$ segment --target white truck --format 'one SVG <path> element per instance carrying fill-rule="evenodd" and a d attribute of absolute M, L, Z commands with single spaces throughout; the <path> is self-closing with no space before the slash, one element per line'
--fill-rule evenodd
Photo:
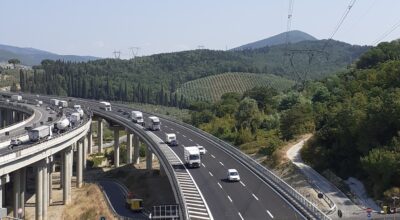
<path fill-rule="evenodd" d="M 22 101 L 22 96 L 20 95 L 11 95 L 11 100 L 14 101 L 18 101 L 16 102 L 21 101 Z"/>
<path fill-rule="evenodd" d="M 200 167 L 201 162 L 199 149 L 198 148 L 197 146 L 187 146 L 189 147 L 184 147 L 184 159 L 186 166 L 191 167 Z"/>
<path fill-rule="evenodd" d="M 138 111 L 132 111 L 131 113 L 131 117 L 133 122 L 139 124 L 143 126 L 145 125 L 143 116 L 142 112 Z"/>
<path fill-rule="evenodd" d="M 71 114 L 69 120 L 71 124 L 71 125 L 75 126 L 79 124 L 81 120 L 80 114 L 77 112 L 75 112 Z"/>
<path fill-rule="evenodd" d="M 112 111 L 111 104 L 108 102 L 103 101 L 99 103 L 102 105 L 100 105 L 100 109 L 102 109 L 106 111 Z"/>
<path fill-rule="evenodd" d="M 50 103 L 55 106 L 58 106 L 59 104 L 59 100 L 57 99 L 50 99 Z"/>
<path fill-rule="evenodd" d="M 160 130 L 161 130 L 161 123 L 158 117 L 154 116 L 150 116 L 148 117 L 150 121 L 149 126 L 148 128 L 153 131 Z"/>
<path fill-rule="evenodd" d="M 35 128 L 32 129 L 28 131 L 29 140 L 32 142 L 34 142 L 47 138 L 51 138 L 52 134 L 52 130 L 51 126 L 45 125 Z"/>
<path fill-rule="evenodd" d="M 170 146 L 177 146 L 178 144 L 176 137 L 176 134 L 172 133 L 166 133 L 165 136 L 165 143 L 169 145 Z"/>
<path fill-rule="evenodd" d="M 63 100 L 60 100 L 58 104 L 59 104 L 59 106 L 63 108 L 67 108 L 68 106 L 68 102 Z"/>
<path fill-rule="evenodd" d="M 73 107 L 76 112 L 79 113 L 81 119 L 82 117 L 83 119 L 84 113 L 80 105 L 74 105 Z"/>

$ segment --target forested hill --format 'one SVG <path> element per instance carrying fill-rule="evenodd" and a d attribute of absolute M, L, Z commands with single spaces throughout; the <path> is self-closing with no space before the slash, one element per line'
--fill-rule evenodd
<path fill-rule="evenodd" d="M 22 90 L 37 93 L 59 94 L 89 98 L 113 100 L 122 100 L 173 105 L 177 105 L 180 99 L 174 92 L 185 82 L 207 76 L 230 72 L 264 73 L 278 75 L 290 79 L 297 79 L 294 70 L 298 73 L 308 72 L 307 79 L 321 78 L 343 69 L 368 49 L 367 47 L 355 46 L 333 40 L 326 49 L 326 54 L 315 53 L 310 63 L 310 53 L 297 53 L 290 56 L 285 56 L 285 46 L 281 45 L 261 48 L 256 50 L 230 51 L 197 50 L 140 57 L 130 60 L 107 59 L 91 61 L 83 63 L 78 63 L 44 60 L 41 65 L 35 67 L 35 74 L 25 73 L 22 77 Z M 326 41 L 313 41 L 311 42 L 302 42 L 290 45 L 288 49 L 295 49 L 320 50 Z M 290 65 L 290 57 L 293 57 L 292 62 L 293 66 Z"/>
<path fill-rule="evenodd" d="M 344 178 L 354 176 L 363 180 L 374 197 L 380 199 L 385 198 L 391 200 L 391 196 L 400 196 L 400 110 L 400 41 L 388 43 L 382 43 L 364 54 L 356 64 L 356 69 L 347 72 L 338 76 L 328 78 L 321 83 L 314 85 L 314 95 L 312 99 L 316 123 L 316 133 L 314 137 L 302 151 L 303 158 L 319 170 L 331 169 Z"/>

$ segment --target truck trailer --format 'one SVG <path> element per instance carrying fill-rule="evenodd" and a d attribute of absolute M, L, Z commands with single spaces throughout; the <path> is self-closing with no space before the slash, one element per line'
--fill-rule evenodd
<path fill-rule="evenodd" d="M 45 125 L 35 128 L 32 129 L 28 131 L 29 140 L 32 142 L 35 142 L 46 138 L 50 138 L 52 135 L 52 130 L 51 126 Z"/>
<path fill-rule="evenodd" d="M 150 121 L 149 126 L 148 128 L 153 131 L 160 130 L 161 130 L 161 123 L 158 117 L 154 116 L 149 116 L 151 117 L 148 117 Z"/>
<path fill-rule="evenodd" d="M 18 101 L 16 102 L 21 101 L 22 101 L 22 96 L 20 95 L 11 95 L 11 100 L 14 101 Z"/>

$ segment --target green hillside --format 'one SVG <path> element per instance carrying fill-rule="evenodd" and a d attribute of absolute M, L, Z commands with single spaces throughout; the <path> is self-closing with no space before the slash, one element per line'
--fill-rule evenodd
<path fill-rule="evenodd" d="M 225 93 L 232 92 L 236 92 L 241 94 L 247 90 L 251 89 L 255 87 L 272 87 L 278 90 L 284 90 L 289 88 L 294 85 L 294 81 L 273 75 L 269 74 L 238 73 L 225 73 L 212 76 L 202 78 L 187 82 L 182 85 L 177 91 L 178 95 L 183 95 L 186 99 L 191 100 L 198 100 L 214 102 L 220 100 L 221 95 Z"/>

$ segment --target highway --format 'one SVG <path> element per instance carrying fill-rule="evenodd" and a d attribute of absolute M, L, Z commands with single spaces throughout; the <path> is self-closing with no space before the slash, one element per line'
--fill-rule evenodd
<path fill-rule="evenodd" d="M 193 132 L 174 123 L 161 119 L 162 127 L 161 131 L 155 131 L 154 133 L 163 140 L 166 133 L 176 133 L 179 144 L 177 147 L 171 147 L 183 162 L 183 146 L 203 145 L 208 152 L 202 158 L 202 164 L 201 168 L 195 169 L 188 169 L 202 193 L 213 215 L 214 219 L 236 219 L 240 220 L 247 219 L 303 219 L 305 218 L 270 187 L 257 176 L 239 162 L 218 148 L 215 144 Z M 233 183 L 226 181 L 226 173 L 228 168 L 234 168 L 238 170 L 242 181 Z M 113 107 L 113 112 L 128 119 L 127 116 L 117 111 L 118 107 Z M 130 111 L 133 109 L 123 108 L 124 111 Z M 150 116 L 145 114 L 145 117 Z"/>
<path fill-rule="evenodd" d="M 16 137 L 26 134 L 26 132 L 25 127 L 35 125 L 39 126 L 42 121 L 45 125 L 52 122 L 48 122 L 48 117 L 52 117 L 55 121 L 56 117 L 56 113 L 52 114 L 47 110 L 46 111 L 46 106 L 38 107 L 37 107 L 33 105 L 25 104 L 20 104 L 28 106 L 34 110 L 35 114 L 33 119 L 29 122 L 10 131 L 8 136 L 3 133 L 0 134 L 0 148 L 4 148 L 4 146 L 8 146 L 10 139 Z M 8 144 L 4 144 L 4 142 L 7 142 Z"/>
<path fill-rule="evenodd" d="M 112 208 L 118 215 L 134 219 L 141 220 L 146 220 L 149 218 L 146 216 L 142 213 L 136 213 L 127 208 L 125 204 L 125 198 L 127 194 L 126 189 L 124 189 L 121 185 L 116 182 L 109 180 L 102 180 L 98 182 L 104 191 L 108 199 L 112 206 Z"/>

